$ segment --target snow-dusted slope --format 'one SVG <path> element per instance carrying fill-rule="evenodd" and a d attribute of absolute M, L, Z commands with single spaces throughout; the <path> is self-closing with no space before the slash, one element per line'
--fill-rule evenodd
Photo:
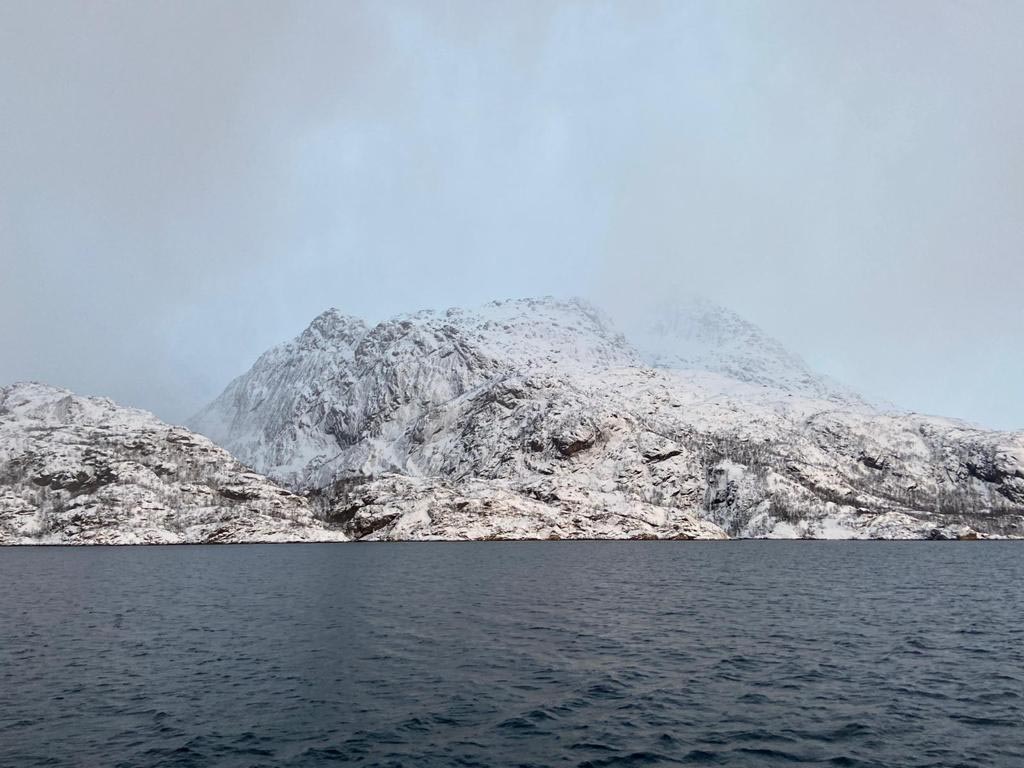
<path fill-rule="evenodd" d="M 785 536 L 854 537 L 946 537 L 981 532 L 1013 535 L 1024 532 L 1024 436 L 992 433 L 949 420 L 882 413 L 816 377 L 796 358 L 730 313 L 707 310 L 659 330 L 661 349 L 677 349 L 671 367 L 650 367 L 602 314 L 583 302 L 542 299 L 497 302 L 473 311 L 428 312 L 386 320 L 356 338 L 354 321 L 345 321 L 336 346 L 327 339 L 310 346 L 309 333 L 265 355 L 198 418 L 193 425 L 268 475 L 297 489 L 313 490 L 318 513 L 358 538 L 652 537 Z"/>
<path fill-rule="evenodd" d="M 658 368 L 716 372 L 743 382 L 771 388 L 795 395 L 833 401 L 846 405 L 862 405 L 866 403 L 859 394 L 821 374 L 812 371 L 801 358 L 756 326 L 729 309 L 692 295 L 669 303 L 656 304 L 646 310 L 634 311 L 624 316 L 622 322 L 646 363 Z"/>
<path fill-rule="evenodd" d="M 313 517 L 307 500 L 277 486 L 243 466 L 209 440 L 179 427 L 169 426 L 148 413 L 118 406 L 107 399 L 79 397 L 63 389 L 25 382 L 0 389 L 0 544 L 38 543 L 111 544 L 320 540 L 345 540 Z"/>

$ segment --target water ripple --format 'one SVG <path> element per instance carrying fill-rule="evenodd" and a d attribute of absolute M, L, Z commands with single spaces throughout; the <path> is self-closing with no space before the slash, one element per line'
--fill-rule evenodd
<path fill-rule="evenodd" d="M 23 766 L 365 766 L 617 766 L 690 765 L 753 768 L 794 765 L 888 768 L 1024 765 L 1024 561 L 1019 543 L 693 543 L 562 542 L 453 544 L 331 545 L 0 550 L 0 765 Z"/>

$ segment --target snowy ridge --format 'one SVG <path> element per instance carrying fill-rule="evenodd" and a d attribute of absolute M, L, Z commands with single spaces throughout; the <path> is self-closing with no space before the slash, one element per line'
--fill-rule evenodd
<path fill-rule="evenodd" d="M 858 394 L 826 376 L 813 372 L 801 358 L 756 326 L 730 310 L 698 297 L 688 297 L 672 303 L 656 305 L 650 313 L 625 320 L 631 329 L 629 335 L 648 364 L 657 368 L 703 371 L 719 373 L 737 380 L 807 397 L 833 401 L 847 405 L 864 405 L 866 401 Z"/>
<path fill-rule="evenodd" d="M 307 500 L 275 485 L 242 465 L 206 438 L 166 424 L 147 412 L 119 406 L 107 399 L 76 396 L 66 390 L 35 383 L 20 383 L 0 389 L 0 544 L 118 544 L 326 540 L 346 539 L 314 518 Z"/>
<path fill-rule="evenodd" d="M 312 492 L 317 514 L 358 538 L 504 538 L 773 536 L 916 538 L 1024 534 L 1024 435 L 983 431 L 951 420 L 877 412 L 861 399 L 808 370 L 800 359 L 732 313 L 704 304 L 666 313 L 639 340 L 652 366 L 603 314 L 581 300 L 527 299 L 492 303 L 477 309 L 402 315 L 363 331 L 358 321 L 344 320 L 336 346 L 327 337 L 311 351 L 301 337 L 264 355 L 192 424 L 250 464 L 293 489 Z"/>
<path fill-rule="evenodd" d="M 563 301 L 547 298 L 493 301 L 475 310 L 453 308 L 441 313 L 428 310 L 411 315 L 401 316 L 390 322 L 409 322 L 425 328 L 439 329 L 445 327 L 454 328 L 483 355 L 516 372 L 544 369 L 579 372 L 640 365 L 641 360 L 623 335 L 615 329 L 610 319 L 594 306 L 579 298 Z"/>

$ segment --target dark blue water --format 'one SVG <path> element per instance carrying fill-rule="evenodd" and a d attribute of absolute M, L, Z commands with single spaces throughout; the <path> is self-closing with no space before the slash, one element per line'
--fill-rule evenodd
<path fill-rule="evenodd" d="M 0 550 L 0 766 L 270 766 L 627 765 L 1024 766 L 1024 545 L 1010 543 L 557 542 L 547 543 L 324 545 Z"/>

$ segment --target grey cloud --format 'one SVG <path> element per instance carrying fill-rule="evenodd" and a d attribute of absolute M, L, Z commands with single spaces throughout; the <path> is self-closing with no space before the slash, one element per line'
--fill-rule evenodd
<path fill-rule="evenodd" d="M 961 416 L 999 427 L 1024 427 L 1021 290 L 1024 286 L 1024 152 L 1021 148 L 1024 6 L 1012 3 L 681 3 L 21 2 L 0 5 L 0 205 L 0 382 L 33 377 L 153 409 L 166 418 L 183 419 L 271 344 L 289 337 L 331 304 L 372 319 L 419 307 L 469 304 L 507 295 L 587 294 L 605 303 L 640 306 L 671 292 L 703 292 L 751 317 L 832 375 L 906 407 Z"/>

